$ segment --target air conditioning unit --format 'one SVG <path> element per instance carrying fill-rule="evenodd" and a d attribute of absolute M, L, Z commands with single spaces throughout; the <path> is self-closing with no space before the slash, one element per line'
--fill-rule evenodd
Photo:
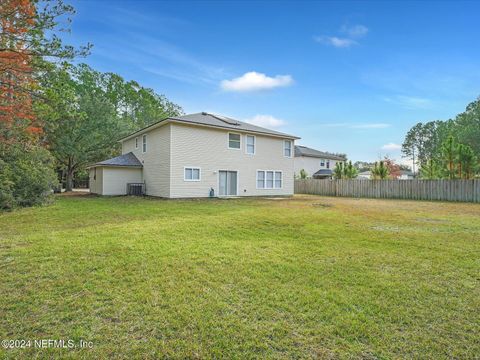
<path fill-rule="evenodd" d="M 127 183 L 127 195 L 140 196 L 145 195 L 145 184 L 143 183 Z"/>

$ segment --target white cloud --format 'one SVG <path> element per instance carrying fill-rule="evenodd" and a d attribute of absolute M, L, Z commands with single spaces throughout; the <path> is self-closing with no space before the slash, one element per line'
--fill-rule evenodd
<path fill-rule="evenodd" d="M 315 36 L 314 40 L 320 43 L 333 46 L 339 48 L 347 48 L 353 45 L 357 44 L 357 42 L 351 39 L 345 38 L 341 38 L 334 36 Z"/>
<path fill-rule="evenodd" d="M 384 100 L 391 103 L 397 104 L 405 108 L 410 109 L 423 109 L 430 108 L 432 104 L 431 100 L 424 98 L 409 96 L 397 95 L 393 97 L 385 97 Z"/>
<path fill-rule="evenodd" d="M 262 73 L 251 71 L 253 72 L 248 72 L 241 76 L 230 80 L 223 80 L 221 83 L 221 88 L 226 91 L 243 92 L 263 90 L 268 90 L 273 89 L 279 87 L 285 87 L 293 84 L 293 80 L 292 76 L 288 75 L 277 75 L 274 77 L 270 77 Z"/>
<path fill-rule="evenodd" d="M 366 26 L 362 25 L 352 25 L 354 26 L 343 25 L 341 29 L 341 31 L 351 37 L 358 38 L 365 36 L 369 31 L 369 30 Z"/>
<path fill-rule="evenodd" d="M 383 145 L 382 148 L 383 150 L 392 151 L 396 151 L 401 150 L 402 146 L 400 144 L 396 144 L 391 142 L 390 143 Z"/>
<path fill-rule="evenodd" d="M 271 115 L 266 115 L 258 114 L 253 117 L 245 120 L 245 122 L 264 127 L 269 128 L 277 128 L 287 124 L 286 123 L 286 122 Z"/>
<path fill-rule="evenodd" d="M 386 128 L 391 126 L 390 124 L 384 123 L 368 123 L 364 124 L 353 125 L 350 127 L 357 129 L 381 129 Z"/>

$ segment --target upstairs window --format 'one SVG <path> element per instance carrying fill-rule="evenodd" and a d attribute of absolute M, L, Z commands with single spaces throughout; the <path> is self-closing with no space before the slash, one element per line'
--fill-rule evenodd
<path fill-rule="evenodd" d="M 138 149 L 138 137 L 136 137 L 135 140 L 135 149 Z"/>
<path fill-rule="evenodd" d="M 326 168 L 329 169 L 330 167 L 330 161 L 328 158 L 326 161 Z"/>
<path fill-rule="evenodd" d="M 142 152 L 145 153 L 147 152 L 147 135 L 143 135 L 142 140 Z"/>
<path fill-rule="evenodd" d="M 325 166 L 325 159 L 321 159 L 320 162 L 320 166 L 323 167 Z"/>
<path fill-rule="evenodd" d="M 284 156 L 287 157 L 291 157 L 292 155 L 292 141 L 290 140 L 285 140 L 284 143 Z"/>
<path fill-rule="evenodd" d="M 251 155 L 255 154 L 255 140 L 256 140 L 255 136 L 251 135 L 247 135 L 246 138 L 246 153 Z"/>
<path fill-rule="evenodd" d="M 239 134 L 234 133 L 230 133 L 228 134 L 229 138 L 229 145 L 228 145 L 230 149 L 240 149 L 241 147 L 241 135 Z"/>

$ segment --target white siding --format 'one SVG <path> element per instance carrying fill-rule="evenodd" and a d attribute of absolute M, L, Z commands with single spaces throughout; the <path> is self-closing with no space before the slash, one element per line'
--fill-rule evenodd
<path fill-rule="evenodd" d="M 307 177 L 312 177 L 312 175 L 321 169 L 327 169 L 325 161 L 325 166 L 321 166 L 321 158 L 302 156 L 298 156 L 300 157 L 295 157 L 294 163 L 295 171 L 295 176 L 299 176 L 301 170 L 304 169 L 307 173 Z M 337 160 L 330 160 L 330 165 L 329 169 L 334 170 Z"/>
<path fill-rule="evenodd" d="M 91 193 L 102 195 L 103 193 L 103 168 L 101 167 L 96 167 L 94 168 L 90 168 L 89 173 L 89 189 Z"/>
<path fill-rule="evenodd" d="M 132 168 L 110 167 L 103 167 L 103 190 L 102 195 L 126 195 L 127 191 L 127 183 L 142 183 L 142 168 Z"/>
<path fill-rule="evenodd" d="M 255 155 L 246 154 L 245 144 L 246 134 L 241 132 L 241 150 L 228 149 L 228 130 L 206 128 L 206 127 L 171 124 L 171 172 L 170 197 L 208 197 L 210 188 L 215 189 L 215 194 L 218 195 L 219 185 L 219 170 L 238 171 L 238 196 L 288 195 L 292 195 L 294 183 L 294 158 L 283 156 L 283 138 L 276 138 L 256 134 Z M 256 170 L 279 170 L 283 172 L 283 183 L 282 189 L 256 189 Z M 184 170 L 186 166 L 201 167 L 201 181 L 184 181 Z M 294 143 L 292 139 L 292 153 Z"/>
<path fill-rule="evenodd" d="M 135 148 L 135 137 L 125 141 L 122 144 L 122 154 L 133 152 L 138 159 L 143 162 L 143 176 L 146 186 L 146 194 L 149 195 L 163 197 L 170 197 L 170 141 L 171 125 L 168 124 L 147 132 L 147 153 L 142 153 L 142 135 L 138 135 L 138 149 Z"/>

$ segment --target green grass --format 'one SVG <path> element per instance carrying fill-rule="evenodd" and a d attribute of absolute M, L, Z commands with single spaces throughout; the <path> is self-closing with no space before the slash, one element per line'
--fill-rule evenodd
<path fill-rule="evenodd" d="M 0 215 L 0 339 L 83 339 L 93 342 L 93 349 L 0 349 L 0 357 L 11 359 L 54 356 L 66 358 L 299 358 L 474 358 L 480 355 L 480 205 L 426 202 L 342 199 L 306 196 L 283 200 L 256 199 L 171 201 L 121 197 L 120 198 L 80 197 L 59 197 L 52 206 L 26 209 Z"/>

